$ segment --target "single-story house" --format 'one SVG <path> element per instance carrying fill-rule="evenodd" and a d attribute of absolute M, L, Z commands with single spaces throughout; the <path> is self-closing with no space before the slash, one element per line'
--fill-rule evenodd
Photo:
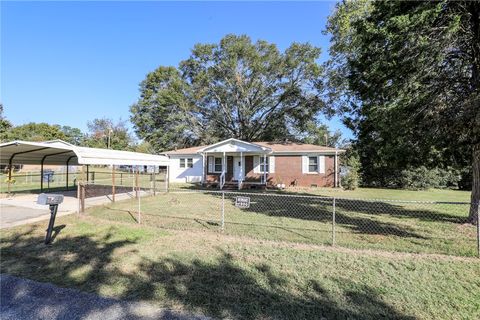
<path fill-rule="evenodd" d="M 164 153 L 170 159 L 169 178 L 169 183 L 194 182 L 224 188 L 248 188 L 301 186 L 306 187 L 316 186 L 321 187 L 340 187 L 339 162 L 339 156 L 344 150 L 328 147 L 287 141 L 283 142 L 247 142 L 232 138 L 214 144 L 169 151 Z"/>

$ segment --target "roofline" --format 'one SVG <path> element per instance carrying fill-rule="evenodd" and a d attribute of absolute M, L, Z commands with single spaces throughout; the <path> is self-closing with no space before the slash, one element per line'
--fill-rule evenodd
<path fill-rule="evenodd" d="M 198 153 L 202 152 L 206 149 L 211 148 L 216 146 L 230 141 L 234 141 L 245 144 L 249 145 L 254 146 L 263 150 L 268 150 L 272 151 L 272 149 L 264 146 L 249 142 L 248 142 L 234 138 L 230 138 L 204 147 L 203 148 L 198 150 Z"/>
<path fill-rule="evenodd" d="M 346 150 L 340 149 L 334 149 L 332 150 L 305 150 L 287 151 L 273 151 L 273 154 L 296 154 L 315 153 L 327 153 L 329 154 L 342 153 L 346 152 Z"/>

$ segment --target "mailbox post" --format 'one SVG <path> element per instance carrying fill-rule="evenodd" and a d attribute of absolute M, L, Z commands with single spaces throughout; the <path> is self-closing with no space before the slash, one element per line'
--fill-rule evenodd
<path fill-rule="evenodd" d="M 49 205 L 51 215 L 50 218 L 48 226 L 45 240 L 45 244 L 50 244 L 52 236 L 53 229 L 57 212 L 58 210 L 58 205 L 63 202 L 64 195 L 54 194 L 43 194 L 43 193 L 39 195 L 37 200 L 37 204 L 45 205 Z"/>

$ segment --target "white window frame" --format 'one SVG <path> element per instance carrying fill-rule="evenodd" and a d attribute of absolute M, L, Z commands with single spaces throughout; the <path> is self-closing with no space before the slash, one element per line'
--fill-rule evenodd
<path fill-rule="evenodd" d="M 186 167 L 186 159 L 184 158 L 180 158 L 179 161 L 179 168 L 185 169 Z"/>
<path fill-rule="evenodd" d="M 307 171 L 310 175 L 311 174 L 319 173 L 319 165 L 320 161 L 318 156 L 308 156 L 308 166 Z M 310 162 L 311 159 L 315 159 L 316 160 L 315 167 L 316 165 L 316 169 L 312 171 L 310 168 L 311 165 Z"/>
<path fill-rule="evenodd" d="M 259 158 L 259 173 L 269 173 L 270 166 L 270 162 L 269 157 L 265 157 L 261 156 Z M 264 169 L 265 164 L 267 169 L 268 170 L 264 171 L 265 167 Z M 265 161 L 266 159 L 266 164 L 264 163 Z M 262 169 L 263 167 L 263 171 Z"/>
<path fill-rule="evenodd" d="M 223 158 L 221 157 L 213 157 L 213 172 L 216 173 L 222 173 L 223 171 Z M 220 171 L 215 170 L 217 169 L 217 165 L 220 165 Z M 220 159 L 220 164 L 217 164 L 216 161 L 218 159 Z"/>
<path fill-rule="evenodd" d="M 185 162 L 186 168 L 193 168 L 193 158 L 186 158 L 186 164 Z"/>

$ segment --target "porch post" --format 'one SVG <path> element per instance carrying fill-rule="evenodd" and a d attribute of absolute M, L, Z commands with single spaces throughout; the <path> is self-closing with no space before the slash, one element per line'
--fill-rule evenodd
<path fill-rule="evenodd" d="M 66 189 L 68 192 L 69 184 L 69 163 L 70 157 L 67 161 L 66 166 Z"/>
<path fill-rule="evenodd" d="M 267 185 L 266 176 L 266 155 L 264 152 L 264 170 L 263 174 L 264 178 L 264 182 L 265 186 Z"/>
<path fill-rule="evenodd" d="M 206 181 L 206 170 L 205 166 L 206 164 L 205 157 L 205 153 L 202 153 L 202 183 L 203 185 Z"/>
<path fill-rule="evenodd" d="M 222 163 L 223 163 L 222 168 L 222 172 L 225 176 L 226 168 L 226 154 L 227 153 L 223 152 L 223 159 Z"/>
<path fill-rule="evenodd" d="M 238 187 L 239 191 L 241 189 L 242 183 L 244 179 L 243 168 L 243 152 L 240 152 L 240 177 Z"/>

